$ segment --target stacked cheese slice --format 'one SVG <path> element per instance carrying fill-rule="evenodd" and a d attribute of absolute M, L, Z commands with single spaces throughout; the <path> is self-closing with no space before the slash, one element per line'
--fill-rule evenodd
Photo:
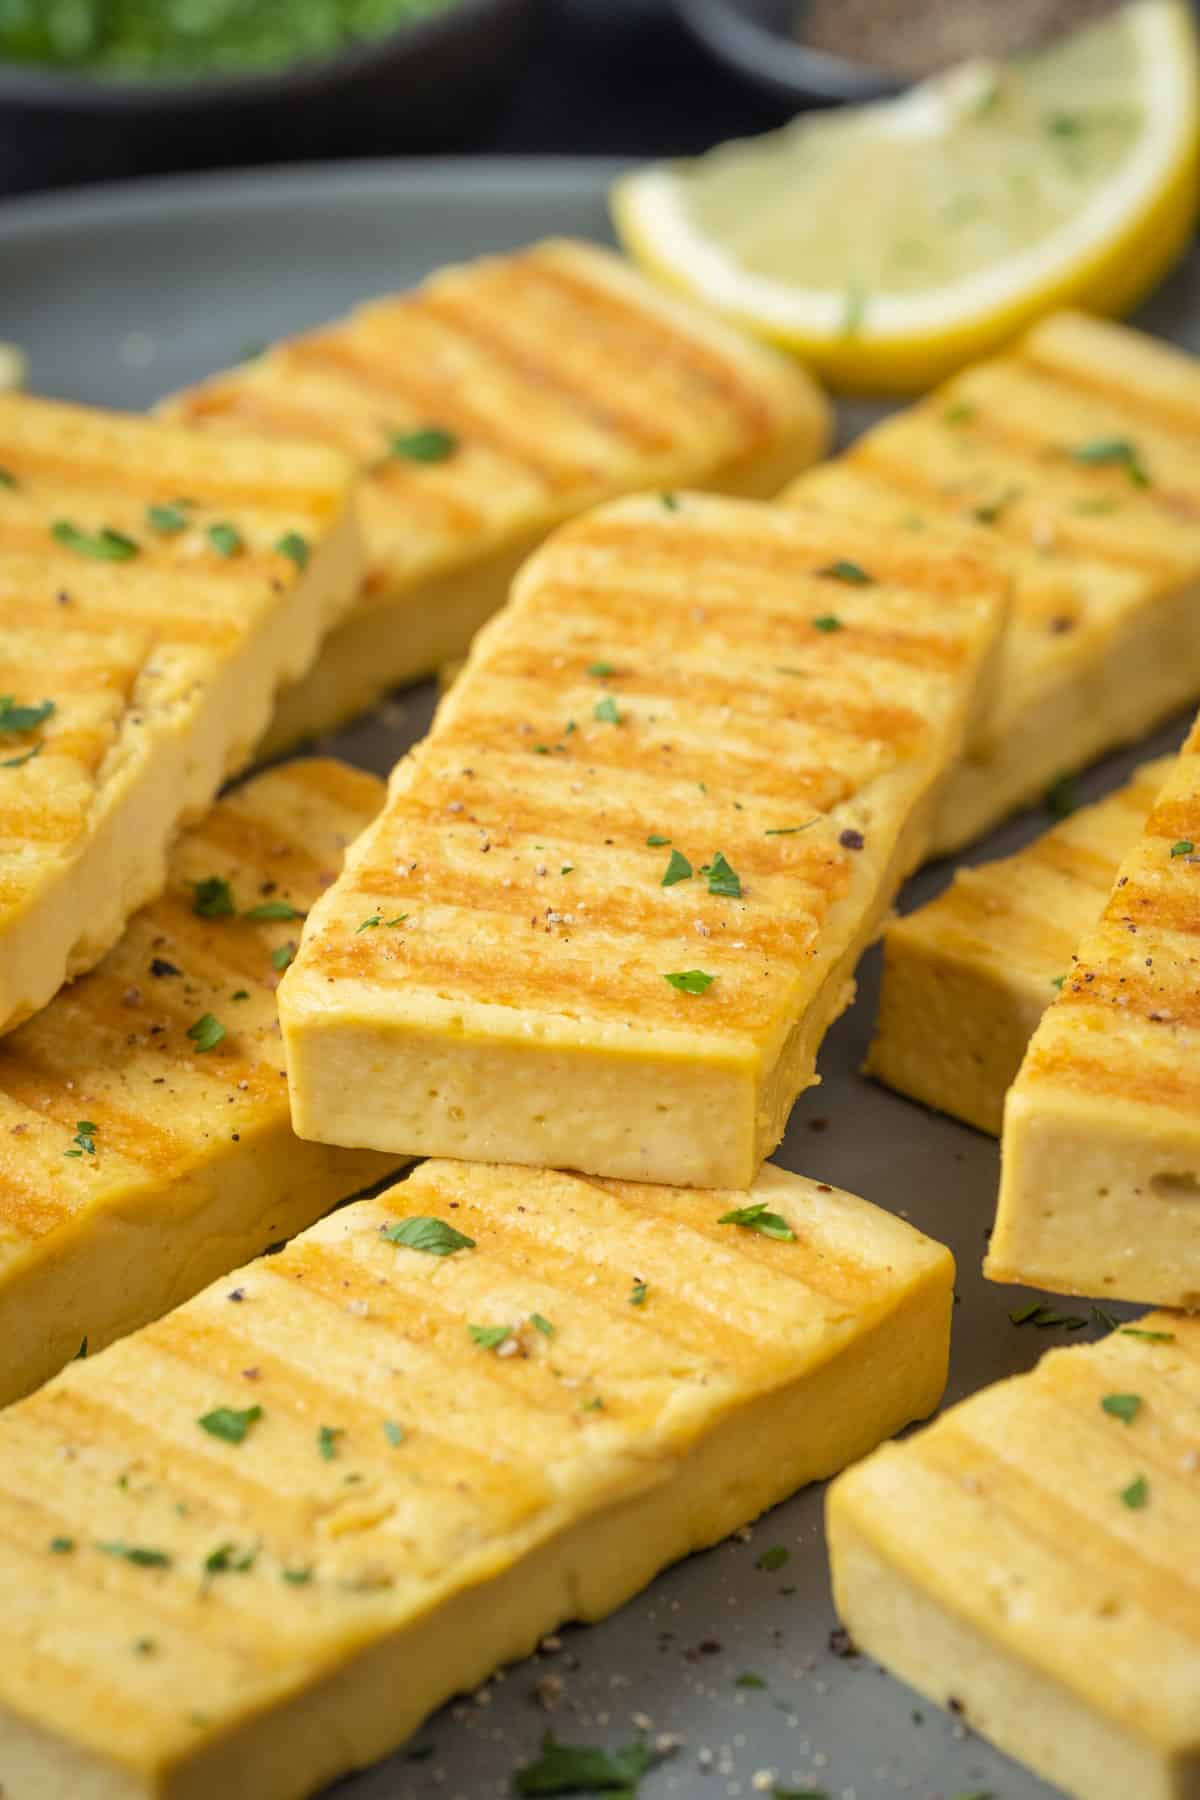
<path fill-rule="evenodd" d="M 283 343 L 260 358 L 179 397 L 167 409 L 178 418 L 330 443 L 352 456 L 361 468 L 369 569 L 358 609 L 330 638 L 313 674 L 284 697 L 266 745 L 271 751 L 341 722 L 388 690 L 464 654 L 475 630 L 503 601 L 517 567 L 553 526 L 606 498 L 645 487 L 687 485 L 767 497 L 823 451 L 830 427 L 827 403 L 804 370 L 655 287 L 612 253 L 584 243 L 551 240 L 520 252 L 441 271 L 411 293 L 370 303 L 342 321 Z"/>

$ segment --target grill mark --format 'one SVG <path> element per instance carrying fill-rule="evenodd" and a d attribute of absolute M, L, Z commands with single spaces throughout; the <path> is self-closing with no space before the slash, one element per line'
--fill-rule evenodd
<path fill-rule="evenodd" d="M 1075 380 L 1070 372 L 1020 356 L 967 373 L 961 388 L 976 403 L 982 394 L 985 405 L 995 406 L 1004 431 L 1017 441 L 1054 450 L 1061 441 L 1036 428 L 1039 419 L 1061 417 L 1079 405 L 1089 409 L 1097 395 L 1112 408 L 1099 419 L 1082 427 L 1092 436 L 1129 436 L 1135 439 L 1148 429 L 1162 440 L 1158 454 L 1174 458 L 1200 476 L 1200 466 L 1194 453 L 1188 457 L 1189 442 L 1194 443 L 1200 421 L 1195 414 L 1182 426 L 1163 421 L 1135 387 L 1118 388 L 1115 394 L 1103 384 Z"/>
<path fill-rule="evenodd" d="M 1167 932 L 1193 937 L 1200 936 L 1200 885 L 1187 888 L 1177 876 L 1174 880 L 1168 867 L 1152 886 L 1143 885 L 1140 873 L 1129 864 L 1125 886 L 1115 889 L 1104 914 L 1105 923 L 1120 928 L 1131 923 L 1147 933 L 1146 954 L 1155 951 L 1169 959 L 1177 959 L 1181 950 L 1162 941 Z M 1147 871 L 1152 880 L 1158 871 Z M 1168 854 L 1164 845 L 1164 862 Z"/>
<path fill-rule="evenodd" d="M 188 442 L 193 455 L 202 448 L 207 468 L 192 461 L 161 474 L 163 426 L 131 417 L 128 423 L 144 428 L 144 441 L 136 446 L 146 457 L 146 467 L 140 470 L 125 432 L 113 433 L 111 443 L 93 457 L 64 455 L 38 449 L 25 434 L 6 435 L 2 429 L 4 413 L 0 408 L 0 464 L 20 475 L 23 491 L 34 495 L 43 483 L 58 494 L 77 496 L 76 504 L 92 500 L 101 508 L 114 497 L 126 505 L 132 496 L 139 506 L 172 502 L 182 491 L 205 506 L 236 512 L 259 511 L 270 515 L 302 513 L 305 517 L 326 521 L 342 497 L 333 478 L 305 483 L 292 478 L 277 482 L 249 476 L 250 459 L 244 453 L 237 458 L 237 471 L 231 478 L 219 445 L 210 437 L 198 436 Z M 114 481 L 115 468 L 125 479 Z"/>
<path fill-rule="evenodd" d="M 618 324 L 630 340 L 630 362 L 643 344 L 648 366 L 664 365 L 676 368 L 686 383 L 701 382 L 741 428 L 746 452 L 772 435 L 775 428 L 774 412 L 766 398 L 734 369 L 732 361 L 693 336 L 685 337 L 681 327 L 665 319 L 661 321 L 610 287 L 592 283 L 552 253 L 534 252 L 519 263 L 521 273 L 558 299 L 565 298 L 586 316 L 580 328 L 585 338 L 606 318 Z"/>
<path fill-rule="evenodd" d="M 370 395 L 376 411 L 383 395 L 412 418 L 434 418 L 473 448 L 483 450 L 535 480 L 545 492 L 553 494 L 596 485 L 599 474 L 592 466 L 541 451 L 515 423 L 507 428 L 501 420 L 472 404 L 468 389 L 422 374 L 421 370 L 384 351 L 382 344 L 364 343 L 360 348 L 350 335 L 329 334 L 293 343 L 288 352 L 289 361 L 302 367 L 329 371 L 342 376 L 350 387 Z M 480 326 L 468 307 L 423 300 L 418 311 L 439 320 L 476 346 L 483 346 L 492 362 L 504 362 L 502 337 Z M 467 488 L 467 481 L 445 470 L 425 471 L 411 465 L 394 468 L 385 466 L 395 486 L 435 492 L 449 478 L 456 487 Z"/>
<path fill-rule="evenodd" d="M 1171 430 L 1195 434 L 1200 427 L 1200 402 L 1191 405 L 1178 397 L 1197 379 L 1193 358 L 1180 356 L 1180 386 L 1175 392 L 1155 384 L 1166 372 L 1148 358 L 1142 363 L 1136 344 L 1093 343 L 1099 358 L 1118 350 L 1119 358 L 1112 363 L 1062 351 L 1055 339 L 1036 331 L 1026 336 L 1017 347 L 1016 360 L 1034 371 L 1053 376 L 1074 390 L 1088 395 L 1097 394 L 1122 409 L 1162 421 Z M 1127 372 L 1128 366 L 1121 358 L 1133 350 L 1132 380 Z M 1148 383 L 1140 383 L 1136 377 L 1142 369 L 1151 377 Z"/>
<path fill-rule="evenodd" d="M 1093 890 L 1107 897 L 1112 885 L 1116 868 L 1116 858 L 1052 832 L 1034 840 L 1021 857 L 1030 866 L 1044 870 L 1063 882 Z M 1132 826 L 1138 815 L 1136 806 L 1129 808 Z"/>
<path fill-rule="evenodd" d="M 1021 1075 L 1021 1090 L 1035 1094 L 1039 1087 L 1060 1087 L 1125 1102 L 1194 1113 L 1200 1105 L 1200 1075 L 1165 1066 L 1148 1069 L 1143 1059 L 1127 1043 L 1112 1046 L 1107 1060 L 1100 1054 L 1087 1055 L 1067 1044 L 1034 1042 L 1027 1056 Z M 1145 1021 L 1137 1021 L 1140 1030 Z"/>
<path fill-rule="evenodd" d="M 1105 968 L 1096 969 L 1081 961 L 1062 990 L 1063 1015 L 1080 1008 L 1116 1008 L 1125 1023 L 1125 1035 L 1106 1033 L 1113 1060 L 1122 1054 L 1121 1045 L 1128 1033 L 1154 1027 L 1200 1026 L 1200 993 L 1193 989 L 1187 976 L 1176 968 L 1169 969 L 1165 979 L 1158 969 L 1131 966 L 1128 975 L 1119 975 Z"/>
<path fill-rule="evenodd" d="M 190 615 L 178 610 L 178 588 L 168 603 L 150 593 L 139 594 L 131 587 L 123 603 L 114 604 L 90 594 L 78 585 L 79 566 L 43 565 L 38 580 L 46 583 L 46 597 L 43 601 L 23 599 L 6 590 L 5 572 L 0 561 L 0 604 L 4 610 L 6 624 L 44 631 L 49 642 L 57 622 L 51 610 L 56 592 L 65 591 L 71 595 L 71 628 L 108 636 L 124 631 L 143 629 L 154 633 L 153 649 L 161 653 L 181 648 L 209 651 L 215 656 L 239 642 L 245 629 L 231 616 L 228 620 L 203 616 L 199 598 L 196 612 Z M 257 598 L 264 591 L 261 584 L 255 584 L 252 597 Z M 237 597 L 230 596 L 231 612 Z"/>

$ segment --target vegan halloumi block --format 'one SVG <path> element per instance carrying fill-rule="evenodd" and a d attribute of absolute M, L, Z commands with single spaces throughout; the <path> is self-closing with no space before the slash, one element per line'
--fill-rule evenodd
<path fill-rule="evenodd" d="M 437 1704 L 533 1648 L 559 1622 L 608 1614 L 674 1559 L 715 1542 L 803 1484 L 829 1475 L 938 1403 L 945 1376 L 954 1272 L 950 1253 L 865 1201 L 768 1168 L 748 1195 L 593 1182 L 553 1172 L 429 1162 L 377 1199 L 358 1202 L 0 1414 L 0 1591 L 5 1595 L 5 1654 L 0 1660 L 0 1779 L 10 1800 L 297 1800 L 394 1749 Z"/>
<path fill-rule="evenodd" d="M 203 814 L 224 778 L 248 758 L 270 715 L 278 685 L 308 668 L 324 633 L 353 599 L 362 570 L 350 464 L 335 452 L 195 432 L 163 423 L 12 395 L 0 395 L 0 1030 L 8 1030 L 49 1001 L 64 982 L 92 966 L 115 943 L 131 914 L 163 889 L 168 848 L 177 827 Z"/>
<path fill-rule="evenodd" d="M 511 255 L 489 257 L 439 272 L 409 293 L 374 301 L 326 328 L 303 334 L 167 403 L 172 416 L 328 442 L 353 456 L 364 472 L 362 507 L 368 542 L 368 571 L 360 605 L 331 635 L 312 674 L 284 695 L 264 747 L 271 752 L 337 725 L 393 688 L 464 654 L 475 631 L 503 602 L 518 566 L 555 525 L 605 499 L 644 487 L 685 485 L 767 497 L 824 451 L 830 431 L 829 405 L 798 364 L 752 343 L 696 306 L 669 297 L 613 253 L 582 242 L 550 240 Z"/>
<path fill-rule="evenodd" d="M 340 866 L 345 846 L 370 821 L 383 799 L 383 783 L 336 762 L 309 760 L 264 773 L 228 795 L 174 847 L 167 892 L 135 916 L 121 940 L 101 964 L 0 1044 L 0 1407 L 36 1387 L 84 1348 L 91 1353 L 180 1303 L 221 1273 L 313 1223 L 325 1210 L 395 1170 L 397 1158 L 302 1143 L 291 1130 L 274 992 L 307 909 Z"/>
<path fill-rule="evenodd" d="M 927 399 L 870 430 L 842 457 L 794 483 L 787 499 L 856 506 L 863 517 L 918 532 L 946 519 L 986 535 L 1011 559 L 1014 593 L 997 696 L 946 791 L 933 843 L 937 853 L 955 851 L 1046 791 L 1057 780 L 1200 698 L 1200 367 L 1195 357 L 1125 326 L 1070 312 L 1041 321 L 1009 353 L 969 368 Z"/>
<path fill-rule="evenodd" d="M 888 1445 L 838 1479 L 827 1497 L 827 1521 L 835 1601 L 854 1642 L 892 1672 L 1078 1800 L 1190 1800 L 1200 1786 L 1200 1598 L 1194 1552 L 1200 1537 L 1200 1320 L 1159 1312 L 1092 1344 L 1049 1352 L 1033 1372 L 979 1391 L 902 1444 Z"/>
<path fill-rule="evenodd" d="M 888 925 L 883 935 L 884 963 L 878 1015 L 866 1070 L 893 1089 L 994 1135 L 1000 1135 L 1006 1091 L 1015 1079 L 1035 1028 L 1069 972 L 1080 939 L 1095 926 L 1112 889 L 1122 857 L 1135 842 L 1174 759 L 1165 758 L 1143 766 L 1129 783 L 1095 804 L 1082 807 L 1011 857 L 957 870 L 951 885 L 932 901 Z"/>
<path fill-rule="evenodd" d="M 1060 993 L 1043 1015 L 1005 1102 L 999 1206 L 984 1271 L 992 1280 L 1026 1282 L 1055 1291 L 1200 1308 L 1200 899 L 1200 721 L 1172 766 L 1138 838 L 1123 858 L 1109 900 L 1097 924 L 1081 938 Z"/>
<path fill-rule="evenodd" d="M 852 518 L 792 515 L 764 504 L 669 492 L 619 501 L 562 530 L 522 571 L 509 606 L 485 628 L 427 737 L 393 772 L 387 809 L 352 849 L 342 878 L 313 911 L 279 996 L 297 1133 L 331 1143 L 550 1166 L 681 1185 L 746 1187 L 782 1134 L 794 1096 L 811 1081 L 820 1037 L 851 998 L 853 968 L 904 875 L 922 855 L 939 779 L 960 747 L 1003 617 L 1008 585 L 988 560 L 900 533 L 863 535 Z"/>

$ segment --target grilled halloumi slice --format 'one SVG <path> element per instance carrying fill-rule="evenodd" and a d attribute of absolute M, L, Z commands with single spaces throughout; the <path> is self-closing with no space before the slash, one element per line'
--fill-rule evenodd
<path fill-rule="evenodd" d="M 1200 958 L 1200 721 L 1167 776 L 1137 840 L 1123 859 L 1106 908 L 1076 948 L 1067 979 L 1034 1033 L 1005 1105 L 1000 1200 L 984 1273 L 994 1280 L 1027 1282 L 1057 1291 L 1200 1308 L 1200 1010 L 1197 999 Z"/>
<path fill-rule="evenodd" d="M 1000 629 L 1007 586 L 989 562 L 900 534 L 863 536 L 853 520 L 697 495 L 653 495 L 617 502 L 562 530 L 522 572 L 508 608 L 482 632 L 429 737 L 394 772 L 387 810 L 352 850 L 343 877 L 314 910 L 280 996 L 296 1131 L 322 1141 L 560 1167 L 681 1185 L 745 1187 L 782 1134 L 792 1100 L 811 1080 L 820 1037 L 851 997 L 853 967 L 904 874 L 922 854 L 937 782 L 964 738 L 974 692 Z"/>
<path fill-rule="evenodd" d="M 834 1483 L 826 1507 L 835 1601 L 855 1643 L 920 1692 L 955 1711 L 964 1723 L 1081 1800 L 1191 1800 L 1200 1787 L 1200 1595 L 1194 1569 L 1200 1526 L 1200 1320 L 1155 1313 L 1097 1343 L 1052 1351 L 1033 1372 L 979 1392 L 903 1443 L 886 1446 Z"/>
<path fill-rule="evenodd" d="M 316 669 L 283 697 L 264 748 L 271 752 L 343 722 L 386 692 L 464 654 L 477 627 L 502 604 L 515 571 L 553 526 L 606 498 L 645 487 L 686 485 L 767 497 L 824 451 L 830 428 L 829 407 L 807 373 L 689 305 L 666 295 L 612 253 L 586 243 L 553 240 L 516 253 L 444 270 L 410 293 L 367 304 L 343 321 L 282 343 L 262 357 L 168 402 L 172 416 L 326 441 L 349 453 L 362 465 L 369 568 L 360 606 L 329 638 Z"/>
<path fill-rule="evenodd" d="M 360 1201 L 0 1415 L 0 1572 L 6 1650 L 0 1661 L 0 1776 L 8 1800 L 296 1800 L 395 1748 L 437 1704 L 533 1646 L 564 1618 L 595 1619 L 623 1603 L 669 1561 L 716 1541 L 805 1483 L 831 1474 L 937 1404 L 945 1377 L 954 1271 L 949 1252 L 867 1203 L 773 1168 L 747 1195 L 591 1182 L 557 1172 L 430 1162 L 377 1200 Z M 755 1207 L 776 1237 L 721 1216 Z"/>
<path fill-rule="evenodd" d="M 230 1268 L 311 1224 L 325 1209 L 395 1170 L 397 1158 L 302 1143 L 291 1130 L 274 993 L 306 911 L 340 867 L 344 848 L 379 810 L 384 784 L 335 762 L 308 761 L 266 772 L 224 798 L 174 849 L 167 892 L 139 913 L 103 962 L 0 1044 L 0 1406 L 48 1379 L 84 1346 L 92 1352 L 166 1311 Z"/>
<path fill-rule="evenodd" d="M 1078 811 L 1011 857 L 957 871 L 951 886 L 927 904 L 888 925 L 884 933 L 884 967 L 876 1032 L 867 1063 L 868 1072 L 898 1091 L 994 1135 L 1000 1134 L 1006 1091 L 1014 1081 L 1033 1031 L 1071 968 L 1078 942 L 1098 921 L 1124 855 L 1135 840 L 1174 760 L 1166 757 L 1143 767 L 1125 787 Z"/>
<path fill-rule="evenodd" d="M 947 789 L 933 843 L 939 853 L 955 850 L 1042 794 L 1055 779 L 1142 733 L 1200 694 L 1200 362 L 1172 347 L 1114 323 L 1064 312 L 1039 323 L 1009 354 L 968 369 L 924 402 L 869 431 L 845 456 L 795 483 L 785 499 L 857 507 L 863 517 L 918 531 L 946 518 L 987 536 L 1012 559 L 1014 597 L 996 700 Z"/>
<path fill-rule="evenodd" d="M 9 395 L 0 397 L 0 1030 L 9 1029 L 50 1000 L 64 981 L 92 966 L 117 939 L 133 911 L 163 889 L 168 845 L 177 827 L 205 810 L 224 777 L 246 759 L 268 718 L 277 686 L 307 668 L 325 631 L 353 599 L 361 569 L 350 463 L 335 453 L 194 432 L 152 421 Z"/>

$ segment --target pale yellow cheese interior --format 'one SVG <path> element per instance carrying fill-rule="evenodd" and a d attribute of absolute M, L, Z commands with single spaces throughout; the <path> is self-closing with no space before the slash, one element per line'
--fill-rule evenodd
<path fill-rule="evenodd" d="M 1195 725 L 1118 873 L 1102 917 L 1081 939 L 1061 991 L 1038 1025 L 1005 1105 L 1000 1199 L 984 1272 L 996 1281 L 1021 1281 L 1058 1291 L 1190 1307 L 1200 1306 L 1200 1010 L 1197 999 L 1200 926 L 1200 727 Z"/>
<path fill-rule="evenodd" d="M 932 901 L 890 924 L 884 934 L 884 968 L 876 1028 L 866 1067 L 870 1073 L 896 1090 L 998 1137 L 1005 1099 L 1038 1021 L 1065 979 L 1080 939 L 1097 921 L 1124 855 L 1137 835 L 1172 763 L 1170 757 L 1144 766 L 1130 783 L 1095 804 L 1081 808 L 1013 856 L 957 871 L 950 886 Z"/>
<path fill-rule="evenodd" d="M 177 1305 L 226 1270 L 312 1223 L 324 1210 L 394 1170 L 397 1158 L 302 1143 L 291 1131 L 275 1000 L 280 961 L 298 936 L 301 920 L 198 916 L 194 881 L 225 880 L 239 913 L 261 906 L 290 907 L 302 916 L 339 869 L 345 847 L 372 818 L 383 796 L 381 782 L 337 763 L 309 761 L 265 773 L 227 795 L 173 851 L 166 893 L 136 916 L 105 960 L 0 1044 L 0 1406 L 52 1376 L 86 1344 L 90 1353 Z M 187 1032 L 209 1013 L 226 1029 L 225 1039 L 205 1052 Z"/>
<path fill-rule="evenodd" d="M 593 1619 L 621 1604 L 667 1562 L 717 1540 L 806 1482 L 829 1475 L 938 1403 L 945 1375 L 954 1265 L 947 1251 L 864 1201 L 770 1168 L 749 1195 L 608 1184 L 550 1172 L 429 1162 L 398 1188 L 349 1208 L 0 1415 L 0 1588 L 5 1598 L 5 1654 L 0 1660 L 0 1768 L 10 1800 L 297 1800 L 398 1745 L 432 1708 L 569 1618 Z M 414 1217 L 450 1223 L 475 1246 L 440 1258 L 390 1241 L 385 1232 Z M 718 1222 L 727 1209 L 758 1202 L 787 1223 L 793 1242 Z M 237 1445 L 196 1424 L 218 1407 L 262 1409 Z M 470 1326 L 508 1326 L 513 1354 L 475 1342 Z M 156 1550 L 169 1565 L 138 1564 L 97 1544 Z M 251 1567 L 205 1572 L 220 1547 Z"/>
<path fill-rule="evenodd" d="M 1200 1528 L 1200 1320 L 1160 1312 L 1137 1321 L 1142 1337 L 1116 1331 L 1095 1345 L 1053 1351 L 1031 1373 L 976 1393 L 906 1442 L 887 1446 L 835 1482 L 828 1497 L 827 1518 L 836 1603 L 844 1623 L 860 1648 L 931 1699 L 954 1708 L 964 1723 L 1080 1800 L 1191 1800 L 1200 1788 L 1200 1591 L 1193 1554 Z M 1137 1403 L 1130 1423 L 1101 1404 L 1113 1396 Z"/>

